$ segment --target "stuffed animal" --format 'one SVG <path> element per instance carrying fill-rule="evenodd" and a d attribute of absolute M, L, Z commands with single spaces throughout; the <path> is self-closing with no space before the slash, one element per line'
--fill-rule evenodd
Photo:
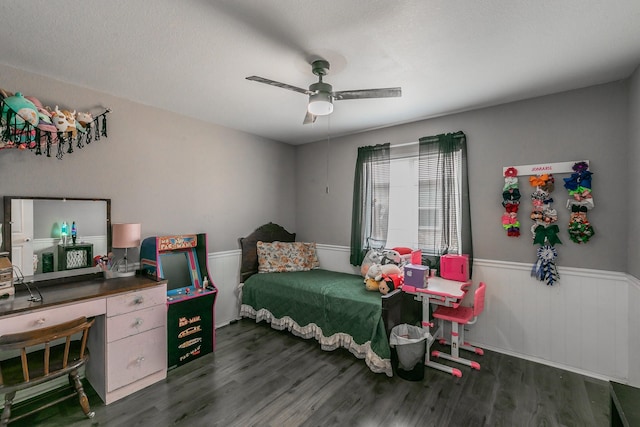
<path fill-rule="evenodd" d="M 86 133 L 87 131 L 87 126 L 93 121 L 93 117 L 91 113 L 77 112 L 75 117 L 76 121 L 76 128 L 82 133 Z"/>
<path fill-rule="evenodd" d="M 75 117 L 76 111 L 71 112 L 68 110 L 59 110 L 57 105 L 52 115 L 52 120 L 58 132 L 63 132 L 68 133 L 69 131 L 72 135 L 72 138 L 76 138 L 77 134 L 76 123 Z"/>
<path fill-rule="evenodd" d="M 380 263 L 384 265 L 391 264 L 400 265 L 402 261 L 402 258 L 399 252 L 395 250 L 389 249 L 385 249 L 382 253 L 382 258 L 380 262 Z"/>
<path fill-rule="evenodd" d="M 378 281 L 382 280 L 382 276 L 386 275 L 395 274 L 401 274 L 402 270 L 397 265 L 393 264 L 382 265 L 380 264 L 373 264 L 368 268 L 365 278 L 372 278 Z"/>
<path fill-rule="evenodd" d="M 368 291 L 379 291 L 379 282 L 372 278 L 366 278 L 364 281 L 365 285 L 365 289 Z"/>
<path fill-rule="evenodd" d="M 392 291 L 401 287 L 403 283 L 402 275 L 398 274 L 383 275 L 383 280 L 379 284 L 379 291 L 384 295 L 385 295 Z"/>
<path fill-rule="evenodd" d="M 368 274 L 368 270 L 371 265 L 380 264 L 382 259 L 381 252 L 377 250 L 372 249 L 367 252 L 361 264 L 361 275 L 366 278 Z"/>
<path fill-rule="evenodd" d="M 24 97 L 19 92 L 14 95 L 4 98 L 4 107 L 2 111 L 2 120 L 6 122 L 9 111 L 10 108 L 15 115 L 15 120 L 13 117 L 9 126 L 13 125 L 14 119 L 16 125 L 21 125 L 27 122 L 36 127 L 39 121 L 37 108 L 33 103 Z"/>
<path fill-rule="evenodd" d="M 43 105 L 38 99 L 32 96 L 25 96 L 25 98 L 32 102 L 36 106 L 38 113 L 38 117 L 39 121 L 37 127 L 42 131 L 53 133 L 57 132 L 57 128 L 53 124 L 51 117 L 51 112 L 46 108 Z M 46 142 L 46 138 L 44 134 L 42 134 L 41 139 L 42 143 Z"/>

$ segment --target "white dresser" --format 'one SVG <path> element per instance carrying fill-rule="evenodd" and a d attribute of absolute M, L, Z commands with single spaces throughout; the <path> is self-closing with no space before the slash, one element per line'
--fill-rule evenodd
<path fill-rule="evenodd" d="M 167 320 L 166 297 L 166 287 L 164 284 L 157 287 L 106 297 L 106 315 L 97 317 L 89 337 L 90 359 L 86 369 L 86 376 L 103 401 L 108 404 L 158 381 L 166 378 L 167 368 L 166 325 Z"/>
<path fill-rule="evenodd" d="M 91 355 L 85 369 L 85 375 L 102 400 L 108 404 L 166 378 L 167 372 L 167 326 L 166 281 L 159 282 L 145 277 L 131 277 L 106 280 L 100 278 L 41 287 L 42 301 L 33 303 L 22 289 L 13 297 L 0 301 L 0 335 L 37 329 L 68 321 L 83 316 L 96 318 L 89 332 L 88 348 Z M 0 355 L 8 357 L 13 355 Z"/>

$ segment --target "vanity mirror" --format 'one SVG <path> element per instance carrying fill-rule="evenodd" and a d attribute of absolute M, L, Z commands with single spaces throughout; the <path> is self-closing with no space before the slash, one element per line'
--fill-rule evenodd
<path fill-rule="evenodd" d="M 93 257 L 111 252 L 110 199 L 30 197 L 18 196 L 4 196 L 3 243 L 3 251 L 8 252 L 13 265 L 17 267 L 25 277 L 34 276 L 34 281 L 82 274 L 94 273 L 98 271 L 93 265 Z"/>

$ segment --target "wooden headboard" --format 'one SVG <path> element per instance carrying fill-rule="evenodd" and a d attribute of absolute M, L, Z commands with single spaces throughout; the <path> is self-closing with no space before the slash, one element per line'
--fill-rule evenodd
<path fill-rule="evenodd" d="M 242 284 L 250 276 L 258 272 L 258 268 L 257 241 L 270 242 L 278 241 L 285 242 L 295 242 L 296 233 L 290 233 L 280 225 L 271 222 L 261 226 L 248 236 L 239 239 L 242 255 L 240 273 L 240 280 Z"/>

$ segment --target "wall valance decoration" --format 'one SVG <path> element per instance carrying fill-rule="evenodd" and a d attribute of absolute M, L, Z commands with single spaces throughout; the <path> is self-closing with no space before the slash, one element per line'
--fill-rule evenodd
<path fill-rule="evenodd" d="M 75 110 L 61 109 L 56 104 L 55 109 L 43 105 L 37 98 L 30 96 L 24 96 L 19 92 L 12 94 L 0 88 L 0 149 L 16 148 L 22 150 L 29 149 L 37 155 L 44 154 L 50 158 L 53 147 L 57 146 L 56 157 L 61 160 L 65 152 L 72 153 L 75 147 L 82 148 L 93 141 L 98 141 L 103 137 L 107 138 L 107 115 L 111 110 L 107 108 L 104 112 L 95 116 L 88 112 L 79 112 Z"/>

